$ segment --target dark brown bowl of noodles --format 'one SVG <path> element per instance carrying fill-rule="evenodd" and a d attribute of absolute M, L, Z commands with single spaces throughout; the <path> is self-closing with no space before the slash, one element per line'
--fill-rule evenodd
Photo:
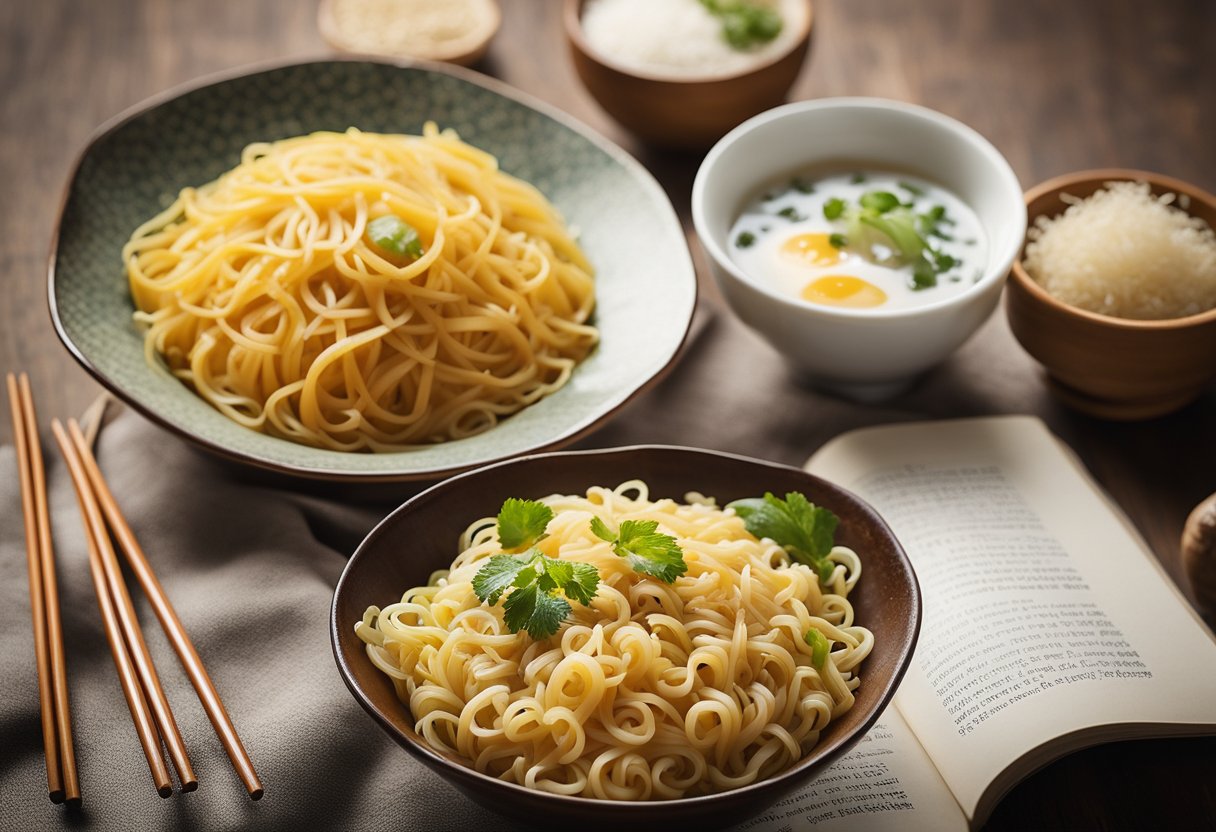
<path fill-rule="evenodd" d="M 606 450 L 550 453 L 499 463 L 451 478 L 417 495 L 385 518 L 358 547 L 337 584 L 331 611 L 331 640 L 339 671 L 357 701 L 408 752 L 485 808 L 526 821 L 605 828 L 629 824 L 721 827 L 753 817 L 821 772 L 863 736 L 887 705 L 910 661 L 920 625 L 920 591 L 907 557 L 885 522 L 859 497 L 799 469 L 708 451 L 659 445 Z M 541 544 L 551 556 L 595 564 L 601 584 L 590 602 L 567 604 L 568 614 L 549 638 L 505 631 L 501 607 L 470 597 L 470 574 L 498 550 L 494 520 L 507 498 L 543 501 L 555 511 Z M 728 502 L 797 492 L 838 518 L 828 577 L 789 560 L 777 544 L 748 535 Z M 592 514 L 624 530 L 623 516 L 653 518 L 683 546 L 687 569 L 668 586 L 636 571 L 586 531 Z M 750 701 L 749 715 L 785 700 L 791 683 L 799 701 L 833 712 L 808 730 L 795 710 L 770 707 L 771 724 L 726 736 Z M 393 629 L 425 625 L 439 641 L 419 652 L 388 645 Z M 813 660 L 799 634 L 807 615 L 830 636 L 833 653 Z M 462 627 L 472 633 L 472 648 L 447 644 Z M 700 753 L 716 743 L 737 742 L 738 748 Z M 678 749 L 685 717 L 690 751 Z M 435 572 L 451 568 L 444 578 L 428 588 Z M 547 739 L 534 732 L 543 724 L 554 728 Z M 736 551 L 748 568 L 729 567 Z"/>

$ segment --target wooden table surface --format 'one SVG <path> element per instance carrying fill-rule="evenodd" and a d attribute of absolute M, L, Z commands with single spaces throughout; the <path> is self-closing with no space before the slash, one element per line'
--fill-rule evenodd
<path fill-rule="evenodd" d="M 899 3 L 881 0 L 821 0 L 816 6 L 816 29 L 807 65 L 790 97 L 800 99 L 840 95 L 873 95 L 920 103 L 960 119 L 983 133 L 1005 154 L 1025 187 L 1064 172 L 1095 167 L 1129 167 L 1160 171 L 1216 191 L 1216 2 L 1180 0 L 1141 4 L 1123 0 L 1045 0 Z M 58 0 L 0 3 L 0 167 L 4 178 L 0 206 L 0 368 L 29 371 L 43 416 L 78 414 L 98 390 L 57 341 L 46 312 L 45 272 L 49 241 L 70 164 L 97 124 L 149 96 L 205 74 L 258 61 L 329 54 L 315 27 L 315 3 L 296 0 L 110 0 L 90 4 Z M 1043 417 L 1075 450 L 1137 525 L 1169 573 L 1182 583 L 1177 543 L 1188 510 L 1216 487 L 1216 388 L 1175 415 L 1139 424 L 1104 423 L 1068 412 L 1050 399 L 1031 360 L 1015 345 L 1000 314 L 975 339 L 992 357 L 994 385 L 1009 382 L 998 401 Z M 1216 828 L 1216 740 L 1128 742 L 1073 754 L 1024 781 L 1002 802 L 987 828 Z M 576 79 L 564 45 L 558 0 L 503 0 L 504 25 L 479 69 L 565 110 L 620 144 L 647 165 L 667 190 L 691 235 L 688 194 L 701 155 L 658 152 L 635 141 L 597 107 Z M 705 305 L 720 304 L 695 243 Z M 979 413 L 990 390 L 975 390 Z M 7 422 L 0 426 L 0 442 L 12 439 Z"/>

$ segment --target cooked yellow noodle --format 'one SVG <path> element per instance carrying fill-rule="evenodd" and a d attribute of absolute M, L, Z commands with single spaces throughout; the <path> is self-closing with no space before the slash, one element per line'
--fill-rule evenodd
<path fill-rule="evenodd" d="M 594 303 L 592 269 L 555 210 L 535 187 L 499 171 L 495 158 L 428 124 L 422 136 L 323 133 L 246 147 L 240 165 L 206 186 L 185 189 L 172 206 L 137 229 L 122 252 L 139 321 L 147 325 L 145 347 L 150 363 L 161 355 L 171 370 L 225 415 L 247 427 L 306 444 L 339 450 L 392 450 L 476 434 L 564 385 L 598 337 L 588 322 Z M 410 263 L 397 262 L 365 238 L 368 221 L 392 213 L 418 230 L 425 253 Z"/>
<path fill-rule="evenodd" d="M 466 532 L 450 572 L 431 585 L 407 590 L 401 602 L 382 609 L 370 607 L 355 628 L 374 664 L 390 676 L 429 745 L 465 757 L 478 772 L 549 792 L 619 800 L 668 799 L 741 787 L 786 769 L 813 747 L 826 725 L 853 705 L 859 665 L 874 645 L 871 632 L 855 624 L 847 596 L 862 572 L 858 556 L 845 546 L 833 548 L 834 573 L 823 591 L 812 569 L 790 561 L 783 548 L 748 535 L 740 518 L 705 501 L 682 505 L 668 499 L 650 502 L 645 483 L 631 480 L 615 489 L 590 488 L 585 496 L 553 496 L 542 499 L 556 514 L 539 546 L 547 556 L 595 564 L 602 579 L 589 607 L 576 604 L 556 635 L 540 641 L 505 628 L 502 605 L 483 605 L 473 592 L 471 579 L 487 559 L 500 551 L 492 518 L 477 521 Z M 616 528 L 623 520 L 657 520 L 660 531 L 677 537 L 688 571 L 670 585 L 637 573 L 589 528 L 594 515 Z M 823 670 L 816 670 L 804 634 L 814 627 L 835 643 Z"/>

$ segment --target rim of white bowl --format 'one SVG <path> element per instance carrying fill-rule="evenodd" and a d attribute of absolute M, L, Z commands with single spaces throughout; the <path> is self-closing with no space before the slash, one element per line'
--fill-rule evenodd
<path fill-rule="evenodd" d="M 768 110 L 741 123 L 720 139 L 702 160 L 694 180 L 691 197 L 691 213 L 698 240 L 715 264 L 745 284 L 783 305 L 822 317 L 867 320 L 909 319 L 932 314 L 942 309 L 959 305 L 985 290 L 992 284 L 1006 279 L 1023 246 L 1027 220 L 1022 186 L 1007 160 L 987 138 L 965 123 L 930 108 L 897 100 L 874 97 L 833 97 L 794 102 Z M 983 277 L 964 291 L 926 304 L 900 309 L 856 309 L 815 305 L 781 293 L 739 267 L 715 236 L 709 233 L 705 210 L 706 184 L 723 155 L 744 136 L 771 123 L 805 112 L 832 109 L 879 110 L 897 112 L 933 123 L 962 137 L 988 161 L 1010 191 L 1011 203 L 1021 209 L 1012 215 L 1019 225 L 1005 250 L 991 252 Z"/>

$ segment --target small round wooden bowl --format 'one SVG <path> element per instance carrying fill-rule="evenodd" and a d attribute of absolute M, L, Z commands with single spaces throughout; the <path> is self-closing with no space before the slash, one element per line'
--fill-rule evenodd
<path fill-rule="evenodd" d="M 716 829 L 751 818 L 818 774 L 862 738 L 888 704 L 910 662 L 921 622 L 921 599 L 916 577 L 897 539 L 879 515 L 857 496 L 799 469 L 710 451 L 664 446 L 641 446 L 604 450 L 553 453 L 517 458 L 448 479 L 409 500 L 373 529 L 349 561 L 336 587 L 331 610 L 331 642 L 341 676 L 356 700 L 391 738 L 417 759 L 475 801 L 496 812 L 534 824 L 542 817 L 548 829 Z M 669 497 L 680 501 L 691 490 L 716 497 L 720 506 L 742 497 L 797 491 L 840 517 L 836 543 L 851 547 L 862 557 L 863 573 L 851 597 L 858 623 L 872 630 L 876 645 L 861 667 L 861 681 L 853 707 L 826 726 L 815 746 L 796 764 L 771 778 L 719 793 L 672 800 L 606 801 L 533 790 L 479 773 L 458 757 L 434 750 L 417 734 L 408 706 L 399 700 L 389 677 L 373 665 L 353 628 L 369 605 L 383 606 L 398 600 L 407 588 L 425 585 L 433 570 L 447 568 L 457 553 L 457 539 L 471 521 L 495 515 L 506 497 L 536 498 L 553 493 L 577 494 L 594 485 L 613 486 L 637 477 L 646 481 L 652 498 Z"/>
<path fill-rule="evenodd" d="M 432 60 L 464 66 L 471 66 L 483 57 L 501 24 L 501 10 L 496 0 L 479 0 L 479 25 L 461 38 L 431 45 L 421 45 L 407 52 L 376 52 L 343 31 L 338 22 L 334 8 L 338 0 L 321 0 L 318 9 L 317 25 L 322 36 L 334 49 L 357 55 L 379 54 L 384 57 Z"/>
<path fill-rule="evenodd" d="M 1013 267 L 1006 295 L 1006 311 L 1013 334 L 1031 356 L 1045 367 L 1051 392 L 1072 408 L 1100 418 L 1133 421 L 1168 414 L 1195 399 L 1216 377 L 1216 309 L 1181 318 L 1157 320 L 1131 320 L 1102 315 L 1067 305 L 1051 295 L 1028 275 L 1018 258 Z M 1150 172 L 1122 169 L 1099 169 L 1063 175 L 1036 186 L 1025 194 L 1030 228 L 1038 216 L 1059 216 L 1068 206 L 1061 195 L 1086 198 L 1112 181 L 1130 180 L 1147 182 L 1153 194 L 1173 193 L 1189 197 L 1188 213 L 1216 228 L 1216 197 L 1186 182 Z"/>
<path fill-rule="evenodd" d="M 679 77 L 651 74 L 635 70 L 593 50 L 582 31 L 581 18 L 586 0 L 565 0 L 564 25 L 573 62 L 580 79 L 599 105 L 624 127 L 648 143 L 665 148 L 703 150 L 734 127 L 754 115 L 782 104 L 797 78 L 807 54 L 811 36 L 813 11 L 809 0 L 799 30 L 787 49 L 773 58 L 737 74 Z"/>

